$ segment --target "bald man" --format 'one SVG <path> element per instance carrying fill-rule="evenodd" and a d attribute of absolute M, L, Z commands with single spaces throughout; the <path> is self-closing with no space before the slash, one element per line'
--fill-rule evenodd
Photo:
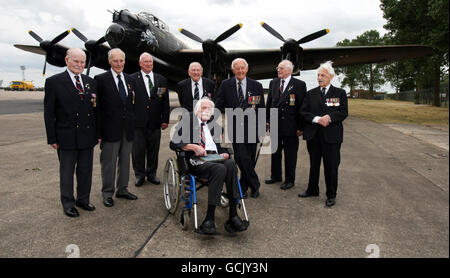
<path fill-rule="evenodd" d="M 214 100 L 214 96 L 215 86 L 214 82 L 210 79 L 203 77 L 203 68 L 200 63 L 196 62 L 192 62 L 188 69 L 188 74 L 190 78 L 180 81 L 177 85 L 177 92 L 180 106 L 192 112 L 196 102 L 204 97 L 208 97 L 210 100 Z"/>
<path fill-rule="evenodd" d="M 83 50 L 76 48 L 68 50 L 65 59 L 67 70 L 48 78 L 45 83 L 44 116 L 48 144 L 58 152 L 59 164 L 61 201 L 65 214 L 70 217 L 78 217 L 79 213 L 75 205 L 87 211 L 95 211 L 95 206 L 90 203 L 90 195 L 92 179 L 93 149 L 100 140 L 96 122 L 96 105 L 97 83 L 94 79 L 82 74 L 85 66 L 86 56 Z M 75 201 L 73 187 L 74 172 L 77 180 L 77 196 Z"/>
<path fill-rule="evenodd" d="M 132 152 L 133 166 L 136 179 L 135 186 L 143 186 L 146 176 L 148 181 L 154 184 L 160 184 L 160 180 L 156 177 L 161 135 L 161 129 L 167 129 L 169 122 L 169 114 L 170 112 L 168 87 L 166 78 L 159 74 L 153 72 L 153 57 L 148 53 L 145 52 L 140 55 L 139 63 L 141 70 L 130 76 L 135 79 L 136 87 L 135 112 L 136 117 L 135 124 L 135 135 Z"/>
<path fill-rule="evenodd" d="M 295 186 L 295 173 L 297 162 L 297 156 L 299 144 L 299 137 L 303 132 L 303 124 L 300 113 L 300 109 L 304 98 L 306 94 L 306 83 L 296 78 L 292 77 L 293 65 L 291 61 L 287 60 L 283 60 L 277 67 L 278 78 L 273 79 L 270 83 L 267 101 L 267 123 L 269 127 L 270 113 L 270 108 L 276 108 L 278 112 L 278 149 L 271 155 L 271 178 L 265 181 L 266 185 L 282 181 L 282 152 L 284 149 L 285 175 L 285 181 L 280 187 L 283 191 Z"/>
<path fill-rule="evenodd" d="M 123 72 L 125 61 L 125 53 L 117 47 L 108 51 L 108 59 L 111 69 L 102 74 L 96 75 L 95 78 L 98 84 L 98 97 L 100 118 L 101 134 L 102 141 L 100 146 L 101 152 L 100 157 L 102 180 L 102 192 L 103 202 L 106 207 L 111 207 L 115 204 L 112 198 L 116 191 L 116 198 L 123 198 L 129 200 L 136 200 L 138 197 L 128 191 L 130 159 L 134 135 L 135 117 L 134 112 L 135 108 L 135 80 Z"/>

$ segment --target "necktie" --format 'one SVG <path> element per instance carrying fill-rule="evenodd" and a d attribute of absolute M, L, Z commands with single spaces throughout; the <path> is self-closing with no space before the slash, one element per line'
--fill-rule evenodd
<path fill-rule="evenodd" d="M 203 147 L 205 150 L 205 136 L 203 128 L 204 128 L 205 124 L 205 123 L 202 122 L 201 125 L 200 143 L 201 147 Z"/>
<path fill-rule="evenodd" d="M 244 105 L 244 97 L 241 84 L 241 81 L 239 81 L 238 84 L 238 89 L 239 101 L 239 105 L 241 108 L 245 108 L 243 107 Z"/>
<path fill-rule="evenodd" d="M 285 80 L 283 78 L 281 81 L 280 91 L 280 95 L 283 94 Z"/>
<path fill-rule="evenodd" d="M 153 84 L 149 75 L 146 75 L 146 76 L 148 79 L 149 95 L 151 96 L 152 91 L 153 87 Z"/>
<path fill-rule="evenodd" d="M 84 91 L 83 89 L 78 75 L 75 75 L 76 83 L 76 88 L 78 89 L 80 98 L 82 101 L 84 98 Z"/>
<path fill-rule="evenodd" d="M 126 103 L 127 96 L 124 85 L 122 81 L 121 76 L 119 73 L 117 76 L 118 80 L 118 84 L 119 94 L 124 104 Z"/>
<path fill-rule="evenodd" d="M 322 94 L 325 98 L 326 92 L 326 88 L 322 88 L 321 91 L 322 89 Z"/>
<path fill-rule="evenodd" d="M 194 98 L 194 100 L 199 100 L 199 91 L 198 84 L 199 83 L 195 82 Z"/>

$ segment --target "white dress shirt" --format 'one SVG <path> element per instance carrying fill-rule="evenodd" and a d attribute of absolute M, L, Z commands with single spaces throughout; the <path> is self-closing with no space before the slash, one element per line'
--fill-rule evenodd
<path fill-rule="evenodd" d="M 318 116 L 316 116 L 314 117 L 312 122 L 317 124 L 319 120 L 322 117 Z M 325 93 L 325 95 L 328 91 L 331 85 L 330 83 L 329 85 L 324 88 L 326 88 Z M 319 87 L 320 91 L 321 95 L 322 93 L 322 87 Z M 330 121 L 331 123 L 331 120 Z"/>
<path fill-rule="evenodd" d="M 148 79 L 146 75 L 149 75 L 151 81 L 154 88 L 155 81 L 154 83 L 154 75 L 152 70 L 151 72 L 147 74 L 141 70 L 141 74 L 142 74 L 145 85 L 146 90 L 149 97 L 150 97 L 149 84 Z"/>
<path fill-rule="evenodd" d="M 76 87 L 76 81 L 75 77 L 76 75 L 68 69 L 67 70 L 68 74 L 69 73 L 71 80 L 75 87 Z M 81 87 L 84 88 L 83 83 L 81 76 L 81 74 L 78 74 L 80 83 L 81 83 Z"/>
<path fill-rule="evenodd" d="M 197 81 L 198 85 L 198 87 L 197 85 L 199 92 L 199 99 L 202 99 L 203 95 L 202 78 L 200 78 L 198 82 Z M 194 96 L 195 94 L 195 86 L 196 88 L 195 84 L 196 82 L 191 79 L 192 96 L 195 102 Z"/>
<path fill-rule="evenodd" d="M 291 75 L 290 75 L 285 79 L 283 80 L 285 80 L 283 88 L 283 92 L 282 90 L 283 93 L 286 88 L 291 79 Z M 280 79 L 280 88 L 282 84 L 282 80 L 284 79 Z"/>
<path fill-rule="evenodd" d="M 247 82 L 246 81 L 247 79 L 245 78 L 241 81 L 239 81 L 236 77 L 236 86 L 238 94 L 239 97 L 239 87 L 238 82 L 241 82 L 241 86 L 243 94 L 244 99 L 246 99 L 247 98 L 246 93 L 246 86 Z"/>
<path fill-rule="evenodd" d="M 203 128 L 204 133 L 205 137 L 205 150 L 208 151 L 215 151 L 217 154 L 218 152 L 217 147 L 215 143 L 208 127 L 206 123 L 205 122 L 205 126 Z M 197 117 L 200 128 L 201 128 L 201 125 L 202 121 Z"/>
<path fill-rule="evenodd" d="M 124 86 L 127 97 L 128 95 L 128 91 L 127 84 L 125 80 L 123 72 L 119 74 L 121 75 L 120 76 Z M 117 77 L 118 74 L 111 68 L 111 70 L 116 86 L 119 92 L 118 83 L 119 81 Z"/>

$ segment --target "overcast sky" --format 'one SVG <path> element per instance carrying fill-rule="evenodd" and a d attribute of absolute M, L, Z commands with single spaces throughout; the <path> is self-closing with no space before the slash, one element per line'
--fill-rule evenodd
<path fill-rule="evenodd" d="M 261 27 L 259 22 L 264 21 L 278 31 L 283 37 L 296 39 L 325 28 L 330 28 L 330 34 L 303 45 L 304 48 L 331 47 L 346 38 L 352 39 L 366 31 L 374 29 L 379 31 L 382 36 L 387 31 L 382 28 L 386 22 L 379 7 L 380 2 L 376 0 L 323 0 L 319 1 L 299 0 L 184 0 L 143 1 L 121 0 L 96 1 L 90 0 L 68 1 L 45 0 L 35 1 L 28 0 L 14 1 L 0 0 L 0 79 L 5 87 L 11 80 L 22 80 L 21 64 L 26 66 L 25 76 L 27 80 L 33 80 L 36 86 L 43 86 L 45 79 L 42 75 L 44 56 L 30 53 L 15 48 L 12 44 L 39 45 L 27 32 L 31 29 L 45 40 L 52 39 L 65 30 L 75 27 L 90 39 L 97 39 L 104 35 L 112 20 L 112 14 L 107 11 L 126 9 L 133 13 L 144 11 L 155 15 L 165 22 L 176 36 L 193 48 L 201 49 L 201 45 L 180 34 L 177 30 L 182 27 L 203 38 L 215 38 L 225 30 L 238 23 L 243 23 L 243 27 L 236 33 L 220 44 L 226 49 L 246 49 L 279 48 L 282 43 Z M 84 44 L 74 34 L 70 34 L 60 43 L 67 46 L 84 48 Z M 301 77 L 307 84 L 308 89 L 317 86 L 315 71 L 304 71 Z M 64 69 L 47 65 L 47 77 L 62 71 Z M 91 76 L 104 71 L 94 68 L 91 72 Z M 339 85 L 339 78 L 335 78 L 332 84 Z"/>

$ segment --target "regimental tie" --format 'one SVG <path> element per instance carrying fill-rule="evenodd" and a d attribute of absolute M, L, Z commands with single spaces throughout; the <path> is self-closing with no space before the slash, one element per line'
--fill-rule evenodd
<path fill-rule="evenodd" d="M 80 97 L 81 100 L 85 99 L 84 98 L 84 90 L 82 86 L 78 75 L 75 75 L 76 83 L 76 87 L 79 92 L 78 93 Z"/>
<path fill-rule="evenodd" d="M 205 125 L 206 124 L 202 122 L 201 124 L 200 139 L 200 145 L 204 150 L 205 148 L 205 136 L 204 129 L 203 129 Z"/>
<path fill-rule="evenodd" d="M 149 75 L 146 75 L 146 76 L 148 80 L 149 93 L 150 97 L 152 92 L 153 86 L 153 84 Z"/>
<path fill-rule="evenodd" d="M 199 100 L 199 91 L 198 84 L 199 83 L 195 82 L 194 98 L 194 100 Z"/>
<path fill-rule="evenodd" d="M 121 76 L 120 74 L 117 75 L 118 81 L 119 96 L 121 97 L 121 98 L 124 104 L 126 104 L 127 95 L 126 92 L 124 85 L 122 81 Z"/>
<path fill-rule="evenodd" d="M 239 102 L 239 106 L 244 109 L 244 97 L 242 88 L 241 83 L 241 81 L 239 81 L 238 84 L 238 88 Z"/>
<path fill-rule="evenodd" d="M 322 96 L 325 97 L 326 95 L 326 88 L 321 88 L 322 92 Z"/>
<path fill-rule="evenodd" d="M 280 95 L 284 94 L 283 93 L 284 85 L 285 81 L 283 78 L 281 81 L 280 91 Z"/>

